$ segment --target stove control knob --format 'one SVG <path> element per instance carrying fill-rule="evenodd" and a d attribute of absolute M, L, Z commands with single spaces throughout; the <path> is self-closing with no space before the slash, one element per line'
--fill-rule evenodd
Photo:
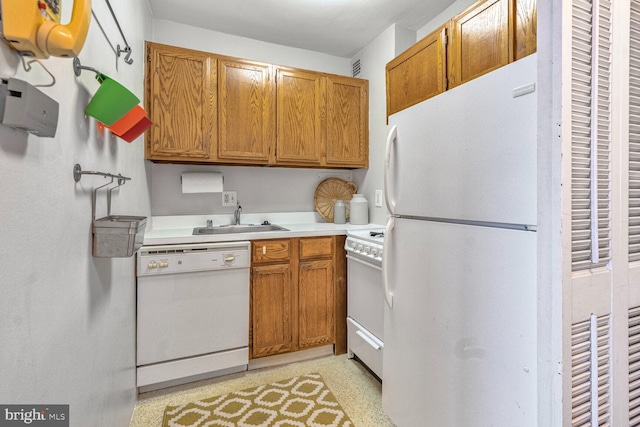
<path fill-rule="evenodd" d="M 355 241 L 349 241 L 348 244 L 349 247 L 354 248 L 358 245 L 357 244 Z"/>
<path fill-rule="evenodd" d="M 371 251 L 371 247 L 369 246 L 364 246 L 364 251 L 362 251 L 366 254 L 369 254 Z"/>
<path fill-rule="evenodd" d="M 375 257 L 378 255 L 378 248 L 374 247 L 372 247 L 371 250 L 371 255 Z"/>
<path fill-rule="evenodd" d="M 361 252 L 363 249 L 363 245 L 361 244 L 357 244 L 356 251 L 357 251 Z"/>

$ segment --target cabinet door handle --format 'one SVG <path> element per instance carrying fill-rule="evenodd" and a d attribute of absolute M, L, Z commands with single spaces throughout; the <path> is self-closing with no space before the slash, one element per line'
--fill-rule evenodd
<path fill-rule="evenodd" d="M 262 250 L 263 255 L 266 255 L 266 245 L 263 245 Z"/>

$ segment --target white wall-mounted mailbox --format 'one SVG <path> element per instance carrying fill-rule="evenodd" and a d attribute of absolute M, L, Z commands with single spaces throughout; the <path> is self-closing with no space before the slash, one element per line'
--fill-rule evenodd
<path fill-rule="evenodd" d="M 0 79 L 0 118 L 2 124 L 23 130 L 41 137 L 54 137 L 57 129 L 59 106 L 57 102 L 29 83 L 15 78 Z"/>

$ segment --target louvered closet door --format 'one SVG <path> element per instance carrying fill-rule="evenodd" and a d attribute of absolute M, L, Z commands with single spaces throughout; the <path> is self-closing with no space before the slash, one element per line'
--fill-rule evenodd
<path fill-rule="evenodd" d="M 636 427 L 640 426 L 640 307 L 636 307 L 629 310 L 629 423 L 630 427 Z"/>
<path fill-rule="evenodd" d="M 610 65 L 610 1 L 598 0 L 596 14 L 592 13 L 592 2 L 584 0 L 574 0 L 573 4 L 572 75 L 572 270 L 577 271 L 606 265 L 610 258 Z M 598 19 L 599 25 L 593 27 L 591 19 Z M 599 40 L 595 48 L 592 42 L 592 37 Z"/>
<path fill-rule="evenodd" d="M 632 0 L 630 6 L 631 21 L 630 42 L 630 58 L 629 103 L 629 262 L 640 260 L 640 0 Z"/>
<path fill-rule="evenodd" d="M 611 426 L 610 389 L 610 315 L 598 317 L 593 316 L 588 320 L 572 325 L 572 418 L 572 427 L 603 426 Z"/>
<path fill-rule="evenodd" d="M 611 2 L 607 0 L 572 0 L 571 134 L 571 242 L 572 350 L 571 427 L 606 426 L 611 425 L 611 396 L 610 362 L 611 356 L 610 325 L 612 278 L 609 264 L 612 252 L 611 235 Z"/>
<path fill-rule="evenodd" d="M 630 0 L 630 13 L 629 88 L 629 195 L 629 226 L 628 230 L 629 246 L 629 307 L 629 335 L 628 351 L 629 383 L 629 426 L 634 427 L 640 427 L 640 293 L 639 288 L 640 282 L 640 254 L 640 0 Z"/>

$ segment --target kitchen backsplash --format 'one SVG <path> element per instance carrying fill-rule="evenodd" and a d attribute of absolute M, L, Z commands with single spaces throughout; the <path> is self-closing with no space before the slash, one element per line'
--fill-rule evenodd
<path fill-rule="evenodd" d="M 352 180 L 352 172 L 348 170 L 327 170 L 259 167 L 158 164 L 153 163 L 151 167 L 151 212 L 152 216 L 180 215 L 224 214 L 233 212 L 234 207 L 222 207 L 221 193 L 205 193 L 183 194 L 181 190 L 181 173 L 187 171 L 214 171 L 223 173 L 225 191 L 235 191 L 244 213 L 275 212 L 298 212 L 315 211 L 314 200 L 314 193 L 317 186 L 324 178 L 337 177 L 350 181 Z"/>

